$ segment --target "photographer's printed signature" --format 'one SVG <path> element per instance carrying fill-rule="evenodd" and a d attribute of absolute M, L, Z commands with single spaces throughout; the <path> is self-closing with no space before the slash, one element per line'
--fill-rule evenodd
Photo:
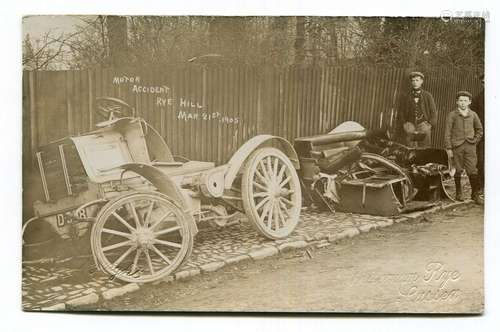
<path fill-rule="evenodd" d="M 461 272 L 453 268 L 449 268 L 443 262 L 428 262 L 421 271 L 405 273 L 369 273 L 361 278 L 353 278 L 359 281 L 371 284 L 387 285 L 397 285 L 397 295 L 399 301 L 406 301 L 418 303 L 427 302 L 437 302 L 456 303 L 461 300 L 461 291 L 457 284 L 462 276 Z"/>

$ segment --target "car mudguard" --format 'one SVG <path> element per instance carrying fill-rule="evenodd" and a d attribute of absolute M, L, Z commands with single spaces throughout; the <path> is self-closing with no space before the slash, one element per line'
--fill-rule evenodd
<path fill-rule="evenodd" d="M 231 187 L 238 173 L 251 153 L 261 146 L 275 146 L 281 149 L 285 153 L 292 163 L 296 170 L 300 168 L 298 156 L 292 145 L 285 139 L 279 136 L 267 135 L 257 135 L 249 140 L 239 148 L 231 158 L 227 164 L 229 166 L 225 176 L 225 182 L 224 187 L 229 190 Z"/>
<path fill-rule="evenodd" d="M 198 230 L 196 223 L 187 203 L 186 200 L 176 184 L 169 176 L 156 167 L 142 163 L 128 163 L 120 166 L 124 171 L 131 171 L 141 176 L 147 180 L 158 189 L 158 191 L 170 198 L 172 202 L 178 205 L 184 213 L 187 221 L 189 222 L 189 226 L 193 233 L 193 235 L 197 234 Z"/>

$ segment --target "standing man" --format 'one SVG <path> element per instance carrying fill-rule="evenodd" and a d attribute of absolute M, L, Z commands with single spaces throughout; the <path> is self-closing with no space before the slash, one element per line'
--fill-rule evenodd
<path fill-rule="evenodd" d="M 414 147 L 431 147 L 431 138 L 432 128 L 437 124 L 437 108 L 433 96 L 427 91 L 422 89 L 422 85 L 424 81 L 424 74 L 420 72 L 411 72 L 409 76 L 412 87 L 408 94 L 404 95 L 400 100 L 398 111 L 398 115 L 399 119 L 398 123 L 400 134 L 404 143 L 409 146 Z M 413 139 L 416 133 L 424 133 L 424 138 L 416 143 Z"/>
<path fill-rule="evenodd" d="M 466 91 L 459 91 L 456 96 L 457 109 L 451 111 L 447 116 L 445 130 L 445 145 L 448 155 L 453 158 L 454 165 L 456 169 L 455 176 L 456 196 L 456 200 L 463 201 L 462 193 L 461 178 L 462 172 L 465 168 L 472 190 L 471 199 L 478 204 L 482 204 L 479 195 L 479 181 L 477 167 L 477 163 L 476 146 L 482 137 L 483 131 L 482 125 L 477 114 L 468 107 L 472 101 L 472 95 Z"/>

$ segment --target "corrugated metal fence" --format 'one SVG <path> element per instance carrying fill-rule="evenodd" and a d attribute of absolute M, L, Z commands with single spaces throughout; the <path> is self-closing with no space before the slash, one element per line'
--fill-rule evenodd
<path fill-rule="evenodd" d="M 350 67 L 290 67 L 285 69 L 241 66 L 233 67 L 189 65 L 151 69 L 100 69 L 76 71 L 23 72 L 23 145 L 24 161 L 30 163 L 33 154 L 39 146 L 68 135 L 74 135 L 90 130 L 97 119 L 93 111 L 95 98 L 107 96 L 123 99 L 135 108 L 136 115 L 144 118 L 160 131 L 175 154 L 198 160 L 208 160 L 223 163 L 248 139 L 257 134 L 270 133 L 284 137 L 291 141 L 296 137 L 324 133 L 346 120 L 354 120 L 369 128 L 388 125 L 395 116 L 398 94 L 409 87 L 405 69 L 394 68 Z M 466 89 L 476 94 L 480 87 L 480 81 L 471 75 L 459 73 L 445 67 L 427 74 L 424 87 L 434 95 L 439 111 L 438 128 L 433 133 L 433 144 L 441 147 L 445 114 L 454 107 L 456 91 Z"/>

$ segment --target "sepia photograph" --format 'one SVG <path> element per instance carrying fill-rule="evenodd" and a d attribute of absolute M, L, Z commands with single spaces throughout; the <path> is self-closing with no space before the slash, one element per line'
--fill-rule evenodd
<path fill-rule="evenodd" d="M 445 11 L 432 17 L 360 16 L 36 15 L 25 15 L 22 20 L 22 232 L 22 310 L 27 311 L 106 311 L 240 313 L 278 313 L 481 314 L 485 311 L 484 268 L 485 136 L 485 28 L 491 16 L 487 10 L 466 12 Z"/>

